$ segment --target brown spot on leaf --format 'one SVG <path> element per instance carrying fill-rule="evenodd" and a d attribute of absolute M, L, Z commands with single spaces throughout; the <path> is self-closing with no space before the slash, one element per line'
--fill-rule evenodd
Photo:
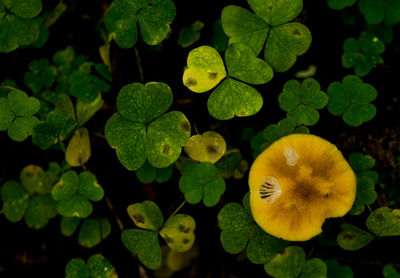
<path fill-rule="evenodd" d="M 185 121 L 181 123 L 181 128 L 186 131 L 189 131 L 190 130 L 190 126 L 188 122 L 186 121 Z"/>
<path fill-rule="evenodd" d="M 189 233 L 190 231 L 189 227 L 185 227 L 184 225 L 179 225 L 178 228 L 179 231 L 183 233 Z"/>
<path fill-rule="evenodd" d="M 217 75 L 219 74 L 211 72 L 210 72 L 208 76 L 210 80 L 211 79 L 213 79 L 211 80 L 216 79 Z"/>
<path fill-rule="evenodd" d="M 349 232 L 344 232 L 343 235 L 343 239 L 350 240 L 351 240 L 355 237 L 354 234 L 353 234 Z"/>
<path fill-rule="evenodd" d="M 207 148 L 207 152 L 213 154 L 217 152 L 217 148 L 216 150 L 215 146 L 211 145 L 207 145 L 206 150 Z"/>
<path fill-rule="evenodd" d="M 301 34 L 299 30 L 298 29 L 294 29 L 292 33 L 293 35 L 297 36 L 301 36 Z"/>
<path fill-rule="evenodd" d="M 191 78 L 187 78 L 185 82 L 185 84 L 187 87 L 194 86 L 198 83 L 197 82 L 195 79 Z"/>
<path fill-rule="evenodd" d="M 145 224 L 145 220 L 143 216 L 139 214 L 134 214 L 133 217 L 135 221 L 135 222 L 143 224 L 144 222 Z"/>
<path fill-rule="evenodd" d="M 164 144 L 163 146 L 163 150 L 161 151 L 165 154 L 168 154 L 170 150 L 170 145 L 168 144 Z"/>
<path fill-rule="evenodd" d="M 190 242 L 190 240 L 186 238 L 181 241 L 183 242 L 181 243 L 186 244 Z"/>
<path fill-rule="evenodd" d="M 167 235 L 164 235 L 164 240 L 168 243 L 172 243 L 175 241 Z"/>

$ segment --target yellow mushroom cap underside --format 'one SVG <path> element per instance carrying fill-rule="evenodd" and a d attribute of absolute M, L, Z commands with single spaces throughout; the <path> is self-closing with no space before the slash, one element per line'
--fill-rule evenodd
<path fill-rule="evenodd" d="M 292 241 L 303 241 L 308 240 L 322 232 L 321 227 L 326 218 L 344 216 L 351 208 L 354 202 L 356 194 L 356 178 L 352 169 L 336 146 L 326 140 L 314 135 L 302 134 L 294 134 L 282 138 L 276 141 L 257 157 L 252 166 L 249 173 L 250 203 L 251 209 L 254 219 L 259 226 L 268 233 L 276 237 Z"/>

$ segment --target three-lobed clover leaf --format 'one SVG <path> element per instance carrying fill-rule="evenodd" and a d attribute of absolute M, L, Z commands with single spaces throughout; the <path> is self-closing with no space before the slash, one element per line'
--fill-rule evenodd
<path fill-rule="evenodd" d="M 391 209 L 387 207 L 381 207 L 371 212 L 367 219 L 366 224 L 369 230 L 374 233 L 377 237 L 392 236 L 396 236 L 400 235 L 400 209 Z"/>
<path fill-rule="evenodd" d="M 30 88 L 30 89 L 34 94 L 38 94 L 44 89 L 50 88 L 54 83 L 56 79 L 57 74 L 57 70 L 52 66 L 50 64 L 48 59 L 43 58 L 38 60 L 34 60 L 29 63 L 29 67 L 30 71 L 25 73 L 24 78 L 24 82 L 26 86 Z"/>
<path fill-rule="evenodd" d="M 343 45 L 344 52 L 342 56 L 342 63 L 343 67 L 348 68 L 354 67 L 355 74 L 359 76 L 364 76 L 368 74 L 377 64 L 381 64 L 384 62 L 382 57 L 380 55 L 384 52 L 385 48 L 385 43 L 376 36 L 370 32 L 362 32 L 358 40 L 354 38 L 350 38 L 346 39 Z"/>
<path fill-rule="evenodd" d="M 301 83 L 296 80 L 290 80 L 286 82 L 281 93 L 278 98 L 280 107 L 287 112 L 287 118 L 293 121 L 296 126 L 303 125 L 311 126 L 316 124 L 319 119 L 319 113 L 317 109 L 322 109 L 328 104 L 328 96 L 322 91 L 318 82 L 312 78 L 308 78 Z"/>
<path fill-rule="evenodd" d="M 111 232 L 111 224 L 107 218 L 93 218 L 89 219 L 85 219 L 80 229 L 78 237 L 78 243 L 82 246 L 87 248 L 91 248 L 96 246 L 103 240 L 109 236 Z"/>
<path fill-rule="evenodd" d="M 215 118 L 221 120 L 231 119 L 235 116 L 242 117 L 254 115 L 260 110 L 263 104 L 263 98 L 257 90 L 243 82 L 251 84 L 264 84 L 271 80 L 273 76 L 273 72 L 270 66 L 266 62 L 261 59 L 257 58 L 251 48 L 243 44 L 231 44 L 225 52 L 226 71 L 222 59 L 217 50 L 209 46 L 202 46 L 194 49 L 188 54 L 187 65 L 183 77 L 183 84 L 192 91 L 199 93 L 205 92 L 216 87 L 209 97 L 207 105 L 210 114 Z M 224 80 L 220 85 L 221 80 Z"/>
<path fill-rule="evenodd" d="M 117 278 L 118 276 L 114 267 L 111 262 L 100 254 L 95 254 L 90 256 L 86 264 L 83 259 L 79 258 L 74 258 L 70 260 L 67 264 L 65 268 L 65 277 L 68 278 Z"/>
<path fill-rule="evenodd" d="M 220 177 L 216 176 L 217 169 L 212 163 L 208 162 L 204 162 L 200 163 L 191 163 L 187 165 L 183 170 L 183 174 L 179 181 L 179 187 L 181 191 L 184 195 L 187 202 L 191 204 L 198 204 L 202 199 L 205 206 L 209 207 L 213 206 L 217 204 L 221 196 L 225 191 L 226 187 L 224 179 Z"/>
<path fill-rule="evenodd" d="M 400 21 L 400 5 L 399 1 L 393 0 L 378 1 L 372 0 L 360 0 L 358 4 L 359 11 L 363 14 L 367 23 L 372 24 L 378 24 L 383 22 L 387 25 L 394 25 Z"/>
<path fill-rule="evenodd" d="M 330 8 L 336 10 L 341 10 L 347 7 L 349 7 L 355 4 L 356 2 L 356 0 L 327 0 L 327 4 L 329 7 Z"/>
<path fill-rule="evenodd" d="M 127 229 L 122 232 L 121 239 L 124 246 L 132 253 L 138 255 L 139 260 L 148 268 L 155 270 L 161 267 L 162 257 L 160 244 L 158 238 L 158 234 L 163 237 L 169 247 L 176 252 L 184 252 L 190 249 L 194 243 L 195 237 L 194 231 L 195 227 L 195 221 L 191 216 L 182 214 L 173 215 L 164 222 L 162 213 L 158 206 L 153 201 L 146 201 L 130 205 L 127 209 L 129 215 L 139 229 Z"/>
<path fill-rule="evenodd" d="M 302 0 L 292 0 L 276 1 L 270 0 L 266 1 L 254 0 L 248 0 L 248 3 L 255 13 L 254 14 L 243 8 L 234 5 L 230 5 L 224 8 L 221 15 L 221 20 L 224 31 L 230 38 L 229 43 L 242 43 L 252 48 L 257 57 L 265 44 L 264 57 L 265 61 L 277 72 L 283 72 L 288 70 L 295 62 L 297 57 L 305 53 L 310 46 L 311 42 L 311 34 L 307 27 L 297 22 L 288 22 L 294 19 L 302 10 Z"/>
<path fill-rule="evenodd" d="M 17 89 L 13 89 L 8 93 L 7 98 L 0 98 L 0 131 L 8 130 L 8 134 L 11 139 L 15 141 L 20 142 L 24 141 L 28 136 L 32 134 L 34 127 L 39 123 L 39 119 L 33 115 L 37 113 L 40 108 L 40 104 L 39 100 L 34 97 L 29 97 L 26 93 L 22 91 Z"/>
<path fill-rule="evenodd" d="M 41 0 L 9 0 L 9 1 L 0 1 L 0 52 L 10 52 L 21 46 L 32 44 L 39 38 L 40 29 L 38 23 L 33 18 L 39 14 L 42 8 Z"/>
<path fill-rule="evenodd" d="M 337 116 L 341 115 L 345 123 L 352 126 L 358 126 L 372 119 L 376 113 L 376 107 L 369 102 L 373 101 L 377 96 L 377 92 L 374 87 L 367 83 L 363 83 L 359 77 L 351 75 L 344 77 L 342 83 L 336 82 L 331 83 L 328 87 L 327 93 L 329 97 L 329 99 L 327 107 L 329 112 Z"/>
<path fill-rule="evenodd" d="M 33 131 L 32 138 L 32 142 L 43 150 L 47 149 L 62 140 L 62 136 L 63 137 L 69 134 L 73 131 L 76 126 L 75 120 L 70 117 L 66 114 L 58 111 L 54 111 L 49 113 L 46 120 L 36 125 Z"/>
<path fill-rule="evenodd" d="M 357 180 L 357 188 L 356 199 L 351 210 L 350 209 L 350 214 L 354 215 L 358 215 L 362 213 L 365 209 L 365 205 L 370 205 L 374 203 L 377 198 L 377 193 L 375 190 L 375 185 L 378 181 L 379 176 L 376 171 L 371 170 L 375 164 L 375 160 L 371 156 L 356 152 L 352 152 L 349 157 L 349 162 L 356 174 Z"/>
<path fill-rule="evenodd" d="M 143 41 L 149 45 L 156 45 L 166 38 L 169 32 L 170 27 L 169 26 L 175 17 L 176 13 L 176 8 L 174 4 L 171 0 L 114 0 L 106 14 L 104 19 L 107 30 L 112 34 L 117 45 L 123 48 L 129 48 L 135 45 L 138 37 L 137 24 L 140 28 L 140 33 Z"/>
<path fill-rule="evenodd" d="M 108 142 L 112 148 L 116 149 L 117 157 L 124 167 L 130 170 L 137 170 L 144 164 L 146 160 L 155 167 L 160 168 L 167 167 L 177 160 L 181 152 L 181 148 L 188 141 L 190 134 L 190 124 L 184 114 L 178 111 L 172 111 L 165 113 L 172 103 L 172 92 L 167 84 L 160 82 L 151 82 L 144 85 L 139 83 L 133 83 L 123 87 L 117 97 L 117 112 L 107 121 L 105 129 L 105 135 Z"/>
<path fill-rule="evenodd" d="M 97 182 L 95 175 L 87 171 L 82 172 L 78 175 L 75 171 L 69 170 L 62 175 L 59 182 L 54 187 L 52 190 L 52 195 L 55 201 L 60 201 L 57 207 L 58 212 L 63 216 L 70 217 L 86 218 L 92 213 L 93 207 L 89 200 L 94 201 L 98 201 L 102 199 L 104 195 L 104 192 L 102 188 Z"/>
<path fill-rule="evenodd" d="M 337 242 L 339 246 L 345 250 L 352 251 L 354 251 L 362 248 L 369 244 L 375 237 L 375 236 L 355 226 L 348 224 L 344 223 L 340 225 L 342 232 L 339 233 L 337 237 Z"/>

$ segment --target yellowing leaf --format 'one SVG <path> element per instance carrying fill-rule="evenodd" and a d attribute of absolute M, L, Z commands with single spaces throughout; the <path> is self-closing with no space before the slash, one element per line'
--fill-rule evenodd
<path fill-rule="evenodd" d="M 220 55 L 217 50 L 209 46 L 202 46 L 190 51 L 188 56 L 187 63 L 187 68 L 184 73 L 183 78 L 183 84 L 187 87 L 192 91 L 198 93 L 202 93 L 210 90 L 216 86 L 220 81 L 226 77 L 226 72 L 224 64 Z"/>
<path fill-rule="evenodd" d="M 194 232 L 196 223 L 192 217 L 188 215 L 182 214 L 178 214 L 169 218 L 165 223 L 163 227 L 159 232 L 166 242 L 168 246 L 173 250 L 177 252 L 184 252 L 190 249 L 194 243 L 195 237 Z"/>
<path fill-rule="evenodd" d="M 71 139 L 66 150 L 66 160 L 68 164 L 74 167 L 78 167 L 81 166 L 87 162 L 91 155 L 91 149 L 89 135 L 87 128 L 80 128 L 75 131 L 74 135 Z"/>
<path fill-rule="evenodd" d="M 216 163 L 224 154 L 226 150 L 226 143 L 223 137 L 219 133 L 212 131 L 208 131 L 200 135 L 195 135 L 191 137 L 184 147 L 184 151 L 194 160 L 202 162 L 207 162 Z"/>

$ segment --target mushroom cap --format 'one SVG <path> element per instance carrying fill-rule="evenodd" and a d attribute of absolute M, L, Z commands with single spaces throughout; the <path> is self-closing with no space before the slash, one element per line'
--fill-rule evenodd
<path fill-rule="evenodd" d="M 308 240 L 322 232 L 322 225 L 326 218 L 344 216 L 352 207 L 356 194 L 356 178 L 352 169 L 336 146 L 326 140 L 314 135 L 304 134 L 292 134 L 276 141 L 272 144 L 257 157 L 252 166 L 249 173 L 250 205 L 254 220 L 266 232 L 276 237 L 292 241 L 303 241 Z"/>

